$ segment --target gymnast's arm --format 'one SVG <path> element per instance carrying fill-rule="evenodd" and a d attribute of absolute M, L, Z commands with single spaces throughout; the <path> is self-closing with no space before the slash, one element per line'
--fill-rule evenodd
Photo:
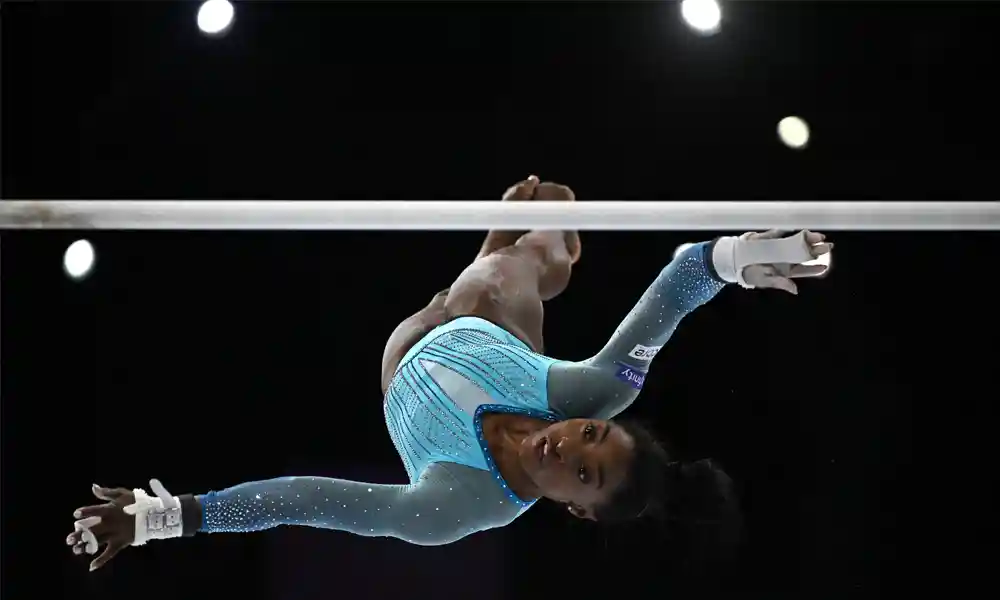
<path fill-rule="evenodd" d="M 464 471 L 460 466 L 437 463 L 429 466 L 416 484 L 410 485 L 382 485 L 320 477 L 286 477 L 237 485 L 219 492 L 211 492 L 187 501 L 197 503 L 195 510 L 184 510 L 184 534 L 261 531 L 281 525 L 296 525 L 338 530 L 369 537 L 394 537 L 413 544 L 431 546 L 451 543 L 477 531 L 491 527 L 477 511 L 482 507 L 469 492 L 482 483 L 493 485 L 488 472 Z M 486 482 L 477 482 L 474 476 L 481 473 Z"/>
<path fill-rule="evenodd" d="M 624 319 L 602 350 L 590 359 L 580 362 L 556 362 L 550 370 L 548 386 L 550 407 L 568 417 L 611 418 L 626 409 L 637 397 L 644 381 L 650 361 L 671 336 L 683 317 L 714 297 L 727 284 L 717 273 L 713 258 L 716 242 L 702 242 L 683 250 L 663 269 Z"/>

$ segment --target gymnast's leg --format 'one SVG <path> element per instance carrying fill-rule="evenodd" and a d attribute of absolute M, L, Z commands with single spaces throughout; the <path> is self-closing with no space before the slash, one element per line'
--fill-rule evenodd
<path fill-rule="evenodd" d="M 502 197 L 502 201 L 575 201 L 575 194 L 566 186 L 548 182 L 540 183 L 538 178 L 532 174 L 528 179 L 510 187 Z M 485 257 L 501 249 L 514 245 L 523 236 L 529 232 L 521 231 L 491 230 L 488 234 L 481 247 L 476 259 Z M 571 262 L 575 264 L 579 260 L 581 245 L 578 232 L 574 231 L 566 231 L 566 244 L 571 256 Z"/>
<path fill-rule="evenodd" d="M 448 288 L 434 295 L 429 304 L 400 323 L 389 337 L 383 354 L 381 379 L 383 394 L 391 380 L 400 361 L 407 351 L 426 334 L 450 319 L 444 305 L 449 292 Z M 491 230 L 487 235 L 475 260 L 488 256 L 505 247 L 513 246 L 525 232 L 513 231 Z M 502 196 L 502 201 L 526 201 L 532 199 L 539 184 L 538 177 L 533 176 L 512 186 Z"/>
<path fill-rule="evenodd" d="M 449 293 L 449 288 L 437 293 L 426 306 L 403 321 L 395 328 L 387 342 L 383 353 L 381 373 L 382 391 L 385 393 L 400 361 L 409 349 L 425 335 L 435 327 L 447 321 L 448 317 L 444 307 L 446 299 Z"/>
<path fill-rule="evenodd" d="M 489 232 L 475 261 L 461 274 L 456 282 L 461 284 L 456 294 L 451 293 L 454 286 L 436 294 L 426 306 L 402 322 L 390 336 L 383 353 L 381 380 L 384 393 L 401 359 L 412 346 L 435 327 L 457 316 L 481 316 L 502 326 L 537 351 L 542 352 L 542 301 L 553 298 L 564 290 L 568 283 L 572 264 L 579 258 L 581 246 L 577 232 L 548 232 L 544 231 L 520 232 L 494 230 Z M 569 188 L 556 184 L 540 182 L 533 176 L 508 189 L 503 197 L 504 201 L 546 200 L 551 201 L 573 201 L 575 197 Z"/>
<path fill-rule="evenodd" d="M 553 298 L 564 290 L 568 283 L 571 270 L 571 258 L 567 248 L 565 235 L 561 232 L 533 231 L 521 237 L 514 246 L 505 248 L 477 260 L 464 270 L 452 285 L 445 301 L 445 310 L 450 318 L 461 316 L 478 316 L 501 326 L 537 352 L 543 352 L 544 347 L 542 334 L 543 312 L 543 301 Z"/>
<path fill-rule="evenodd" d="M 445 302 L 445 309 L 450 318 L 461 316 L 478 316 L 498 324 L 540 353 L 544 349 L 542 332 L 543 312 L 542 302 L 554 298 L 568 286 L 573 263 L 579 258 L 581 247 L 578 234 L 574 231 L 531 231 L 520 236 L 514 244 L 480 256 L 453 283 Z M 573 201 L 575 197 L 570 189 L 556 184 L 538 184 L 532 199 Z"/>
<path fill-rule="evenodd" d="M 489 230 L 476 258 L 477 260 L 506 247 L 513 246 L 526 231 Z M 532 175 L 526 180 L 509 187 L 502 197 L 502 201 L 506 202 L 513 201 L 528 201 L 532 199 L 539 182 L 536 176 Z"/>

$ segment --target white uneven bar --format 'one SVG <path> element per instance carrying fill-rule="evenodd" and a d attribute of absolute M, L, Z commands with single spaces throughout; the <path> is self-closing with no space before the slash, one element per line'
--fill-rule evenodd
<path fill-rule="evenodd" d="M 736 202 L 591 201 L 572 202 L 426 201 L 136 201 L 54 200 L 50 201 L 0 201 L 0 228 L 35 229 L 227 230 L 446 230 L 529 229 L 728 231 L 777 229 L 863 230 L 1000 230 L 1000 202 Z"/>

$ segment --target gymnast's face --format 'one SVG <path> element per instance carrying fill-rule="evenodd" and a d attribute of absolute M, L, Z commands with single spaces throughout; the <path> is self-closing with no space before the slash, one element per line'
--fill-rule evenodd
<path fill-rule="evenodd" d="M 633 457 L 634 440 L 620 427 L 609 421 L 590 419 L 573 419 L 556 423 L 526 438 L 519 449 L 520 464 L 544 497 L 567 505 L 571 513 L 578 517 L 593 519 L 594 509 L 609 499 L 617 487 L 621 485 Z"/>

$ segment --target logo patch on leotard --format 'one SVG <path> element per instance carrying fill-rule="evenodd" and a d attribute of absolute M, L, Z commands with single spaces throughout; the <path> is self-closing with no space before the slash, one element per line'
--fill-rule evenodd
<path fill-rule="evenodd" d="M 633 367 L 619 363 L 616 363 L 618 366 L 616 377 L 636 389 L 641 389 L 644 383 L 646 377 L 646 373 Z"/>
<path fill-rule="evenodd" d="M 629 357 L 640 361 L 647 362 L 652 360 L 663 346 L 645 346 L 638 343 L 628 354 Z"/>

